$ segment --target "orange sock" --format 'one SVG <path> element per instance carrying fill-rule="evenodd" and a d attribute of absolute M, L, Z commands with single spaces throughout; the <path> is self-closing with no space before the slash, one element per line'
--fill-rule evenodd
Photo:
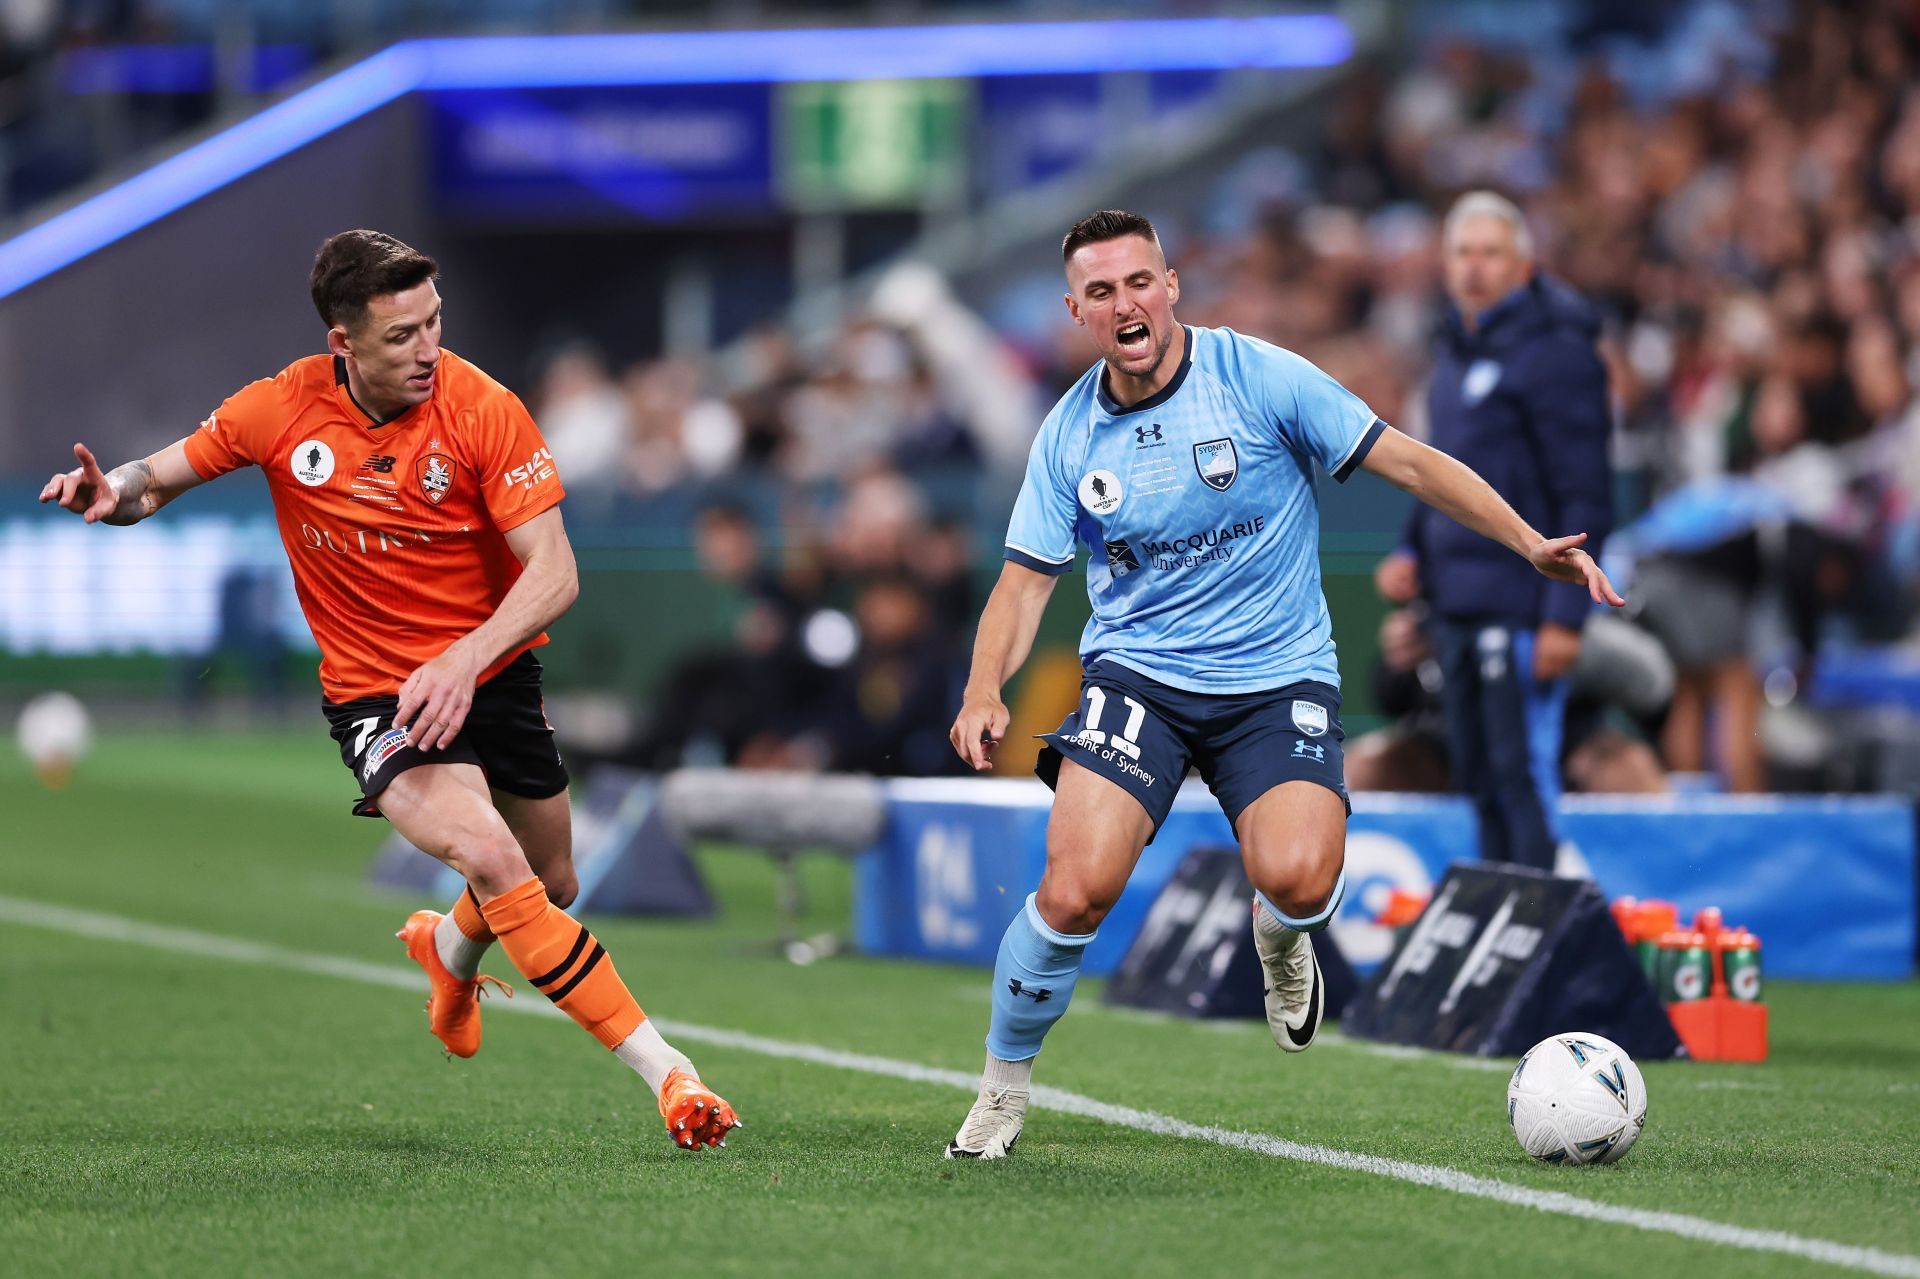
<path fill-rule="evenodd" d="M 646 1018 L 594 936 L 582 925 L 548 902 L 542 881 L 535 877 L 480 905 L 480 913 L 514 965 L 548 998 L 609 1049 L 617 1048 Z"/>
<path fill-rule="evenodd" d="M 476 896 L 470 886 L 462 892 L 448 913 L 461 933 L 467 940 L 482 946 L 491 945 L 496 939 L 486 923 Z"/>

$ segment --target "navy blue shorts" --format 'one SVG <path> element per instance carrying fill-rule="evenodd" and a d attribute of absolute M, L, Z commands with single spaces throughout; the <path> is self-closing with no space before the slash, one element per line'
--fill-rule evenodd
<path fill-rule="evenodd" d="M 1056 787 L 1062 756 L 1121 786 L 1145 807 L 1157 833 L 1190 766 L 1196 767 L 1231 823 L 1268 789 L 1287 781 L 1310 781 L 1336 792 L 1351 813 L 1345 785 L 1338 689 L 1319 682 L 1301 682 L 1278 689 L 1244 694 L 1199 694 L 1173 688 L 1117 663 L 1097 661 L 1085 670 L 1080 704 L 1056 733 L 1046 734 L 1035 772 L 1051 787 Z"/>

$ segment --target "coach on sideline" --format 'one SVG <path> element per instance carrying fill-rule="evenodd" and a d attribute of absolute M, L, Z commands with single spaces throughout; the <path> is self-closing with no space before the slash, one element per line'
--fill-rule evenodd
<path fill-rule="evenodd" d="M 1460 197 L 1444 221 L 1444 275 L 1451 304 L 1438 334 L 1428 396 L 1431 444 L 1478 471 L 1532 526 L 1589 535 L 1584 549 L 1597 556 L 1612 526 L 1611 481 L 1607 452 L 1610 416 L 1605 369 L 1596 351 L 1597 317 L 1583 298 L 1535 270 L 1530 235 L 1520 210 L 1506 198 L 1484 190 Z M 1555 861 L 1559 754 L 1568 675 L 1579 655 L 1590 598 L 1581 588 L 1546 580 L 1515 557 L 1423 504 L 1414 504 L 1400 547 L 1377 566 L 1376 585 L 1396 604 L 1423 597 L 1440 669 L 1454 784 L 1469 795 L 1478 814 L 1482 858 L 1551 870 Z"/>

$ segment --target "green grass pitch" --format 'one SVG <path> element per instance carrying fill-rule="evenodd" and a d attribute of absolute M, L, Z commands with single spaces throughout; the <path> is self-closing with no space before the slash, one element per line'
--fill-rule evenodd
<path fill-rule="evenodd" d="M 1012 1160 L 953 1164 L 938 1157 L 970 1100 L 960 1089 L 685 1040 L 706 1078 L 737 1105 L 748 1125 L 724 1150 L 691 1156 L 670 1147 L 645 1088 L 571 1024 L 489 1010 L 483 1053 L 458 1063 L 436 1051 L 415 991 L 222 955 L 96 938 L 22 922 L 20 902 L 58 906 L 402 970 L 396 926 L 419 903 L 366 889 L 361 876 L 384 828 L 346 814 L 351 785 L 317 719 L 307 733 L 212 737 L 110 734 L 69 790 L 45 792 L 12 756 L 0 768 L 0 993 L 0 1272 L 9 1275 L 557 1275 L 1275 1274 L 1758 1276 L 1850 1273 L 1843 1265 L 1517 1206 L 1375 1175 L 1037 1109 Z M 1650 1128 L 1620 1166 L 1557 1170 L 1527 1161 L 1506 1131 L 1500 1066 L 1417 1053 L 1384 1055 L 1331 1034 L 1305 1056 L 1282 1058 L 1260 1024 L 1205 1025 L 1108 1011 L 1090 982 L 1051 1038 L 1036 1082 L 1189 1122 L 1438 1167 L 1593 1202 L 1872 1249 L 1851 1271 L 1920 1274 L 1920 984 L 1772 986 L 1774 1060 L 1764 1066 L 1649 1064 Z M 593 922 L 640 1001 L 665 1024 L 686 1023 L 964 1073 L 978 1070 L 986 1015 L 984 972 L 846 957 L 799 969 L 769 956 L 775 883 L 762 860 L 714 850 L 702 858 L 724 908 L 717 923 Z M 823 857 L 806 866 L 814 925 L 845 927 L 846 870 Z"/>

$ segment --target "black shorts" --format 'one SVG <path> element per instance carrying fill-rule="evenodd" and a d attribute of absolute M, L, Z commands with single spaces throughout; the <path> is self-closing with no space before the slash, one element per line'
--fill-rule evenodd
<path fill-rule="evenodd" d="M 1197 768 L 1230 822 L 1271 787 L 1294 780 L 1311 781 L 1337 793 L 1351 813 L 1345 785 L 1338 689 L 1319 682 L 1303 682 L 1268 691 L 1243 694 L 1200 694 L 1170 687 L 1118 663 L 1098 661 L 1086 668 L 1080 704 L 1056 733 L 1045 735 L 1035 772 L 1051 787 L 1056 786 L 1062 756 L 1127 789 L 1147 809 L 1157 833 L 1191 764 Z"/>
<path fill-rule="evenodd" d="M 341 703 L 321 702 L 344 763 L 360 782 L 362 797 L 351 810 L 358 816 L 380 817 L 375 799 L 400 773 L 423 764 L 468 763 L 481 767 L 491 788 L 529 799 L 544 799 L 565 791 L 570 780 L 544 712 L 540 662 L 527 650 L 478 688 L 462 728 L 445 747 L 425 752 L 410 745 L 409 730 L 392 727 L 398 695 L 373 695 Z"/>

